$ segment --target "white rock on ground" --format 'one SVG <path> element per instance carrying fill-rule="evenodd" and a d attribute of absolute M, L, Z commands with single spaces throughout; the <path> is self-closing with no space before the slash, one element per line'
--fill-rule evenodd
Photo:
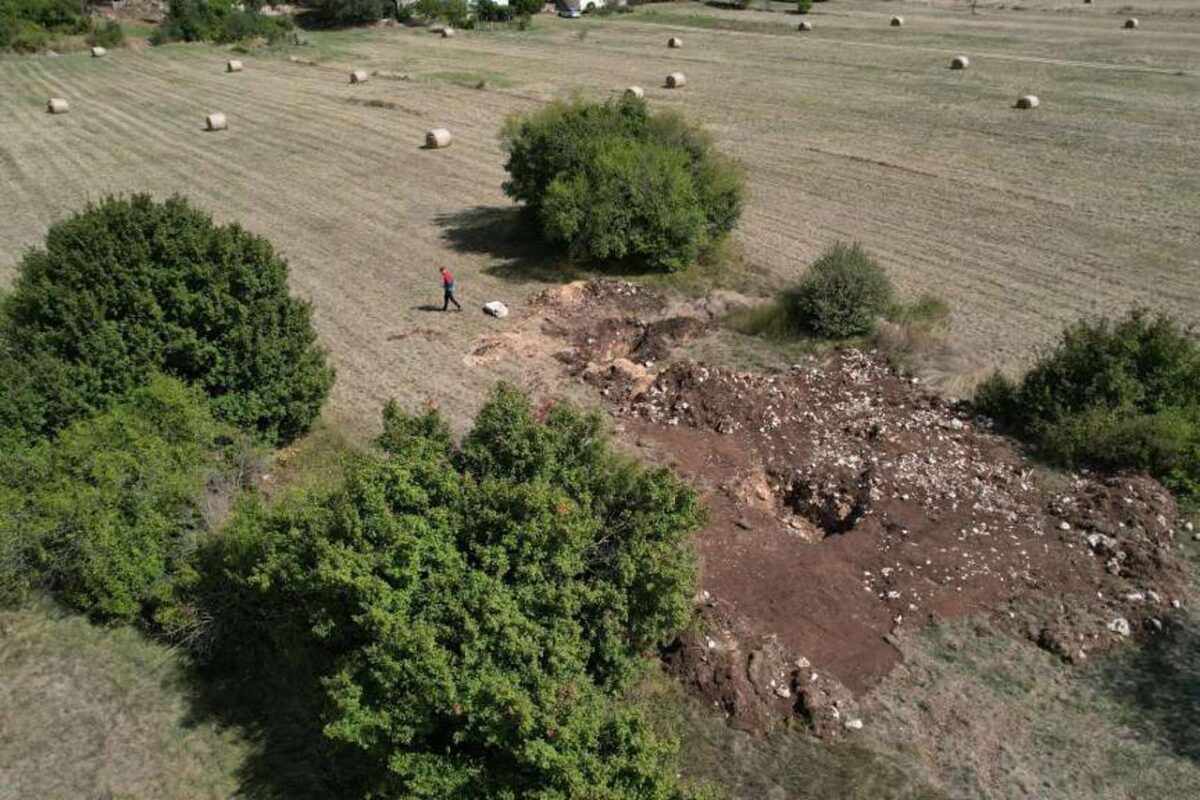
<path fill-rule="evenodd" d="M 483 311 L 492 316 L 499 318 L 503 318 L 509 316 L 509 309 L 505 304 L 499 301 L 489 301 L 483 305 Z"/>
<path fill-rule="evenodd" d="M 1130 636 L 1132 631 L 1128 620 L 1123 617 L 1118 617 L 1109 622 L 1107 626 L 1109 630 L 1121 636 L 1126 637 Z"/>

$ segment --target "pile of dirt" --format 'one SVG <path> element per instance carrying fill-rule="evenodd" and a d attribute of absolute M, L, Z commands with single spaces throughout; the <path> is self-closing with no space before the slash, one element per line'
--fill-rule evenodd
<path fill-rule="evenodd" d="M 1152 635 L 1187 589 L 1169 554 L 1177 512 L 1167 492 L 1151 478 L 1074 476 L 1066 490 L 1052 491 L 1014 442 L 996 434 L 966 406 L 928 394 L 917 381 L 900 376 L 877 354 L 849 349 L 775 375 L 728 369 L 685 360 L 663 366 L 675 344 L 705 332 L 707 319 L 655 300 L 644 290 L 609 283 L 567 287 L 547 304 L 546 330 L 570 345 L 559 357 L 611 401 L 619 434 L 651 460 L 671 464 L 704 493 L 711 521 L 696 539 L 702 567 L 701 633 L 683 637 L 666 656 L 671 670 L 743 728 L 763 728 L 771 720 L 802 713 L 823 734 L 846 731 L 848 704 L 889 672 L 900 656 L 891 642 L 899 626 L 921 626 L 933 619 L 988 614 L 1075 662 L 1130 636 Z"/>

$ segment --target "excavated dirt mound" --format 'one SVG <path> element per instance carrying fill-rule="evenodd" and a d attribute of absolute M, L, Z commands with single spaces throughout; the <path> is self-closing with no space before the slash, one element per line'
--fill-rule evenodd
<path fill-rule="evenodd" d="M 801 713 L 823 734 L 853 730 L 852 700 L 888 673 L 900 655 L 889 642 L 896 627 L 979 613 L 995 615 L 1065 658 L 1078 662 L 1128 636 L 1152 635 L 1185 587 L 1169 556 L 1177 511 L 1166 490 L 1145 477 L 1072 477 L 1066 489 L 1051 493 L 1014 441 L 995 434 L 964 405 L 949 404 L 900 376 L 877 355 L 851 350 L 796 366 L 785 374 L 757 374 L 687 361 L 661 366 L 673 346 L 706 330 L 707 316 L 657 302 L 643 290 L 607 283 L 564 288 L 546 304 L 546 331 L 571 345 L 561 360 L 610 399 L 619 434 L 651 460 L 673 464 L 705 494 L 712 520 L 696 539 L 702 565 L 701 633 L 684 636 L 665 654 L 669 669 L 743 728 L 759 729 L 784 716 Z"/>

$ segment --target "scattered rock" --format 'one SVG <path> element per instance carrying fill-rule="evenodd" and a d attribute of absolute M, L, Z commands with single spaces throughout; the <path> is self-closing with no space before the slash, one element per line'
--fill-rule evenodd
<path fill-rule="evenodd" d="M 483 306 L 483 311 L 487 314 L 497 318 L 504 318 L 508 316 L 510 312 L 507 306 L 503 302 L 496 300 L 487 302 Z"/>
<path fill-rule="evenodd" d="M 1108 622 L 1107 629 L 1123 637 L 1129 637 L 1132 633 L 1131 627 L 1129 621 L 1123 617 L 1118 617 Z"/>

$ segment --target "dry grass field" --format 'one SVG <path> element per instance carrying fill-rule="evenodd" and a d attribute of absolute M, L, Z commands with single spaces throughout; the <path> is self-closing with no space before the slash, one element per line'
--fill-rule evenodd
<path fill-rule="evenodd" d="M 973 16 L 967 3 L 843 1 L 815 6 L 816 31 L 800 35 L 784 3 L 765 11 L 730 12 L 692 3 L 649 6 L 634 14 L 581 20 L 539 16 L 532 31 L 468 31 L 451 40 L 402 27 L 306 34 L 311 45 L 244 56 L 245 73 L 224 74 L 225 49 L 200 45 L 124 50 L 98 61 L 81 54 L 0 59 L 0 281 L 8 281 L 23 250 L 41 239 L 47 225 L 89 200 L 118 191 L 184 192 L 215 213 L 269 236 L 291 259 L 295 289 L 314 301 L 319 328 L 340 373 L 330 416 L 336 423 L 369 428 L 386 396 L 410 403 L 436 401 L 461 421 L 499 376 L 553 390 L 554 371 L 533 358 L 464 365 L 473 342 L 495 324 L 474 311 L 484 299 L 522 300 L 554 264 L 503 236 L 511 206 L 500 190 L 503 157 L 495 135 L 505 116 L 575 92 L 600 98 L 637 83 L 655 104 L 678 108 L 702 120 L 746 166 L 750 195 L 736 239 L 746 267 L 724 279 L 753 294 L 789 282 L 833 239 L 857 239 L 878 253 L 906 292 L 938 292 L 952 302 L 954 327 L 981 365 L 1016 365 L 1069 319 L 1145 302 L 1200 322 L 1200 9 L 1178 0 L 1138 3 L 1141 30 L 1125 32 L 1117 3 L 1029 2 L 1020 11 L 985 2 Z M 470 313 L 445 317 L 418 309 L 438 300 L 436 266 L 455 265 Z M 457 139 L 448 151 L 419 150 L 426 128 L 451 128 Z M 225 111 L 231 129 L 213 135 L 202 131 L 205 113 Z M 63 117 L 43 113 L 50 94 L 69 97 L 73 109 Z M 685 71 L 689 86 L 674 92 L 659 88 L 668 71 Z M 1034 113 L 1013 110 L 1014 98 L 1030 91 L 1043 99 Z M 370 83 L 351 87 L 347 74 L 354 67 L 381 71 Z M 971 56 L 971 69 L 952 73 L 948 61 L 957 52 Z M 679 51 L 665 47 L 673 33 L 685 39 Z M 903 29 L 886 24 L 899 11 L 907 17 Z"/>

